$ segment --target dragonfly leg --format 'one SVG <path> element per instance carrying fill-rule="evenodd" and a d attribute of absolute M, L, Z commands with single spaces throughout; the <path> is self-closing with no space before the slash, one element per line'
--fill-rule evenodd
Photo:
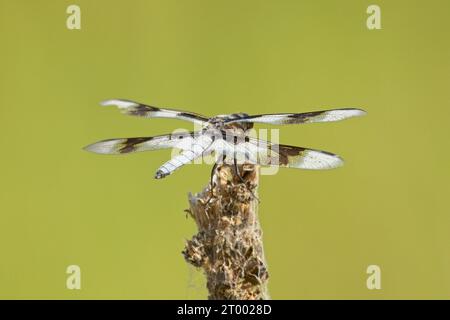
<path fill-rule="evenodd" d="M 259 202 L 260 202 L 259 198 L 257 197 L 256 196 L 253 192 L 248 186 L 247 183 L 240 174 L 239 169 L 237 164 L 237 160 L 235 156 L 234 158 L 234 169 L 236 174 L 240 180 L 245 186 L 247 190 L 251 193 L 252 197 L 255 199 Z"/>
<path fill-rule="evenodd" d="M 205 204 L 208 204 L 211 200 L 213 197 L 213 192 L 215 185 L 214 180 L 213 178 L 219 164 L 215 163 L 211 171 L 210 180 L 210 195 L 208 199 Z"/>

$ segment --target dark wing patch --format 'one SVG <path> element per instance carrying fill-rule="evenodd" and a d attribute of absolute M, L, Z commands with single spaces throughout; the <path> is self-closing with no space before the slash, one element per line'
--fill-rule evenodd
<path fill-rule="evenodd" d="M 159 111 L 159 108 L 144 105 L 140 104 L 133 107 L 131 107 L 122 112 L 126 114 L 134 116 L 147 117 L 150 112 L 154 112 Z"/>
<path fill-rule="evenodd" d="M 150 141 L 154 138 L 151 137 L 147 138 L 143 137 L 138 137 L 134 138 L 128 138 L 124 139 L 124 141 L 117 145 L 118 149 L 118 153 L 130 153 L 136 151 L 140 145 L 145 142 Z"/>
<path fill-rule="evenodd" d="M 278 160 L 281 166 L 288 166 L 290 158 L 295 157 L 301 156 L 301 155 L 306 149 L 302 147 L 297 147 L 285 145 L 271 145 L 269 149 L 272 151 L 278 151 L 277 153 L 279 156 L 279 160 Z"/>

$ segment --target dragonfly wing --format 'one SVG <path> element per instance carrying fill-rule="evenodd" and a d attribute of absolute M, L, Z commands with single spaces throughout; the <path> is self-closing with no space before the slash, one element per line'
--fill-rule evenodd
<path fill-rule="evenodd" d="M 230 120 L 226 123 L 243 122 L 262 123 L 275 125 L 296 124 L 338 121 L 353 117 L 362 116 L 366 114 L 364 110 L 353 108 L 346 108 L 342 109 L 336 109 L 302 113 L 292 113 L 270 114 L 254 115 Z"/>
<path fill-rule="evenodd" d="M 208 121 L 208 118 L 198 114 L 191 112 L 183 111 L 174 109 L 162 108 L 151 106 L 136 102 L 128 100 L 120 99 L 112 99 L 101 102 L 101 106 L 112 106 L 114 105 L 118 107 L 122 113 L 129 115 L 150 118 L 170 118 L 188 121 L 196 123 L 201 125 Z"/>
<path fill-rule="evenodd" d="M 343 159 L 337 155 L 326 151 L 317 150 L 308 148 L 271 143 L 266 141 L 251 138 L 248 144 L 249 148 L 253 153 L 257 153 L 255 164 L 284 167 L 316 170 L 337 168 L 343 165 Z"/>
<path fill-rule="evenodd" d="M 188 133 L 177 133 L 152 137 L 145 137 L 123 138 L 103 140 L 89 145 L 84 148 L 84 150 L 101 154 L 124 154 L 143 151 L 147 151 L 170 148 L 177 148 L 182 150 L 186 150 L 190 149 L 193 142 L 198 133 L 194 132 Z"/>
<path fill-rule="evenodd" d="M 238 164 L 247 163 L 268 166 L 276 166 L 294 168 L 318 170 L 323 169 L 332 169 L 343 165 L 343 159 L 337 155 L 329 152 L 307 148 L 285 145 L 271 143 L 267 141 L 246 137 L 244 141 L 229 141 L 221 140 L 215 141 L 212 146 L 216 155 L 217 162 L 223 162 L 229 164 L 233 164 L 235 158 Z"/>

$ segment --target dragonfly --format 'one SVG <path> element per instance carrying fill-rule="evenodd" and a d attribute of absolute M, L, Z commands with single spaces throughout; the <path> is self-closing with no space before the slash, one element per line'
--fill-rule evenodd
<path fill-rule="evenodd" d="M 189 132 L 181 132 L 149 137 L 120 138 L 103 140 L 86 146 L 85 150 L 100 154 L 125 154 L 163 149 L 178 149 L 180 152 L 165 163 L 156 171 L 155 178 L 160 179 L 166 177 L 185 165 L 201 157 L 212 155 L 215 160 L 215 166 L 219 164 L 233 165 L 239 177 L 238 164 L 244 164 L 318 170 L 336 168 L 343 165 L 343 159 L 339 156 L 330 152 L 275 143 L 255 138 L 250 134 L 255 123 L 274 125 L 301 124 L 338 121 L 354 117 L 362 116 L 366 114 L 364 110 L 357 108 L 345 108 L 299 113 L 284 113 L 251 115 L 240 113 L 208 117 L 192 112 L 166 108 L 161 108 L 123 99 L 112 99 L 101 102 L 101 106 L 117 106 L 122 113 L 127 115 L 148 118 L 169 118 L 187 121 L 199 126 L 200 130 Z"/>

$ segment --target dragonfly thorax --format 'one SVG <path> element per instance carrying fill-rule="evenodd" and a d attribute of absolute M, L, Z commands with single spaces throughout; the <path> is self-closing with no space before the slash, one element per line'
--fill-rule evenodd
<path fill-rule="evenodd" d="M 234 113 L 236 114 L 222 115 L 218 115 L 212 118 L 210 118 L 208 122 L 215 128 L 221 130 L 236 130 L 240 131 L 241 130 L 245 132 L 246 131 L 252 128 L 253 128 L 253 123 L 249 122 L 229 122 L 230 120 L 234 120 L 243 118 L 248 117 L 248 114 L 244 113 Z"/>

